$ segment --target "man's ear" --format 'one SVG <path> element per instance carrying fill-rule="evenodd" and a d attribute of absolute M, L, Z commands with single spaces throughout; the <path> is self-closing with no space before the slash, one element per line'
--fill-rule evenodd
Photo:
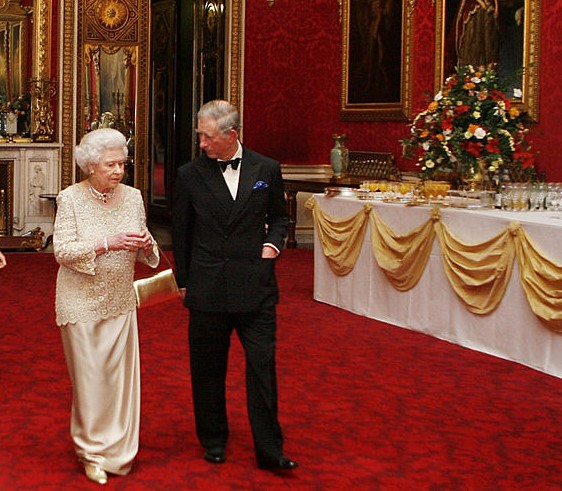
<path fill-rule="evenodd" d="M 228 135 L 232 142 L 238 140 L 238 131 L 233 128 L 232 128 L 228 130 Z"/>

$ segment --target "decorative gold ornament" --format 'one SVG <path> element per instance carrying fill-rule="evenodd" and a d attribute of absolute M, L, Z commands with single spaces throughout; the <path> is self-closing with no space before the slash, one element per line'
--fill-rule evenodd
<path fill-rule="evenodd" d="M 53 117 L 52 100 L 56 93 L 56 84 L 55 80 L 47 79 L 41 79 L 37 78 L 29 81 L 30 91 L 32 98 L 33 113 L 32 120 L 32 133 L 34 142 L 52 142 L 54 137 L 54 126 Z"/>
<path fill-rule="evenodd" d="M 102 0 L 98 6 L 97 13 L 100 24 L 109 29 L 117 29 L 124 25 L 127 20 L 129 12 L 127 7 L 122 0 Z"/>

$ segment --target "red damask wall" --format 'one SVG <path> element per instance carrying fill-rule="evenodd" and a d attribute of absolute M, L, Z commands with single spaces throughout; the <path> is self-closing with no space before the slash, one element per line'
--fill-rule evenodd
<path fill-rule="evenodd" d="M 329 151 L 333 144 L 331 134 L 344 131 L 349 136 L 347 146 L 352 149 L 363 150 L 391 151 L 395 154 L 401 170 L 415 170 L 413 162 L 400 158 L 401 149 L 398 140 L 407 134 L 406 122 L 342 122 L 339 118 L 341 75 L 341 31 L 338 0 L 276 0 L 271 8 L 266 0 L 248 0 L 246 4 L 244 95 L 244 142 L 256 150 L 276 158 L 286 164 L 329 164 Z M 533 128 L 531 139 L 537 154 L 537 168 L 546 172 L 549 180 L 562 181 L 562 134 L 560 127 L 562 116 L 562 0 L 542 0 L 540 52 L 540 122 Z M 427 94 L 433 93 L 435 13 L 432 0 L 417 0 L 414 17 L 413 84 L 413 108 L 415 113 L 425 106 Z"/>

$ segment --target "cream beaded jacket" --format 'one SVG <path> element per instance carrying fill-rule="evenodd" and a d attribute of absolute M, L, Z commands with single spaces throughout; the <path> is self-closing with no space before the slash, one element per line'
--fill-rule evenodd
<path fill-rule="evenodd" d="M 139 190 L 122 184 L 119 185 L 121 201 L 114 209 L 107 208 L 93 198 L 81 184 L 75 184 L 58 193 L 57 202 L 57 213 L 54 227 L 53 242 L 55 259 L 60 265 L 57 278 L 56 295 L 56 321 L 58 326 L 72 323 L 111 318 L 136 308 L 136 300 L 133 285 L 135 262 L 138 260 L 154 268 L 159 264 L 158 248 L 154 246 L 153 253 L 147 258 L 142 250 L 136 252 L 122 251 L 112 251 L 96 256 L 95 244 L 101 239 L 124 232 L 142 232 L 147 230 L 142 196 Z"/>

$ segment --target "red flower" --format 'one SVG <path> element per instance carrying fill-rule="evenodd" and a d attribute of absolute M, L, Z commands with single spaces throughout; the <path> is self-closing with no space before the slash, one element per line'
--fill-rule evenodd
<path fill-rule="evenodd" d="M 514 153 L 514 160 L 520 162 L 522 169 L 531 168 L 534 166 L 534 156 L 528 151 L 523 149 L 518 145 Z"/>
<path fill-rule="evenodd" d="M 466 105 L 462 105 L 460 106 L 456 106 L 454 110 L 457 115 L 460 115 L 470 111 L 470 106 Z"/>
<path fill-rule="evenodd" d="M 442 130 L 444 131 L 448 130 L 453 131 L 454 126 L 453 125 L 453 120 L 452 118 L 442 119 L 441 126 Z"/>
<path fill-rule="evenodd" d="M 502 100 L 506 101 L 507 100 L 503 92 L 497 89 L 493 89 L 490 94 L 491 99 L 496 100 Z"/>
<path fill-rule="evenodd" d="M 488 142 L 486 145 L 486 150 L 490 153 L 501 153 L 501 150 L 499 146 L 499 140 L 496 136 L 494 139 L 488 140 Z"/>
<path fill-rule="evenodd" d="M 477 158 L 481 156 L 482 151 L 482 147 L 479 143 L 475 142 L 469 142 L 471 141 L 467 142 L 464 142 L 461 144 L 466 151 Z"/>

